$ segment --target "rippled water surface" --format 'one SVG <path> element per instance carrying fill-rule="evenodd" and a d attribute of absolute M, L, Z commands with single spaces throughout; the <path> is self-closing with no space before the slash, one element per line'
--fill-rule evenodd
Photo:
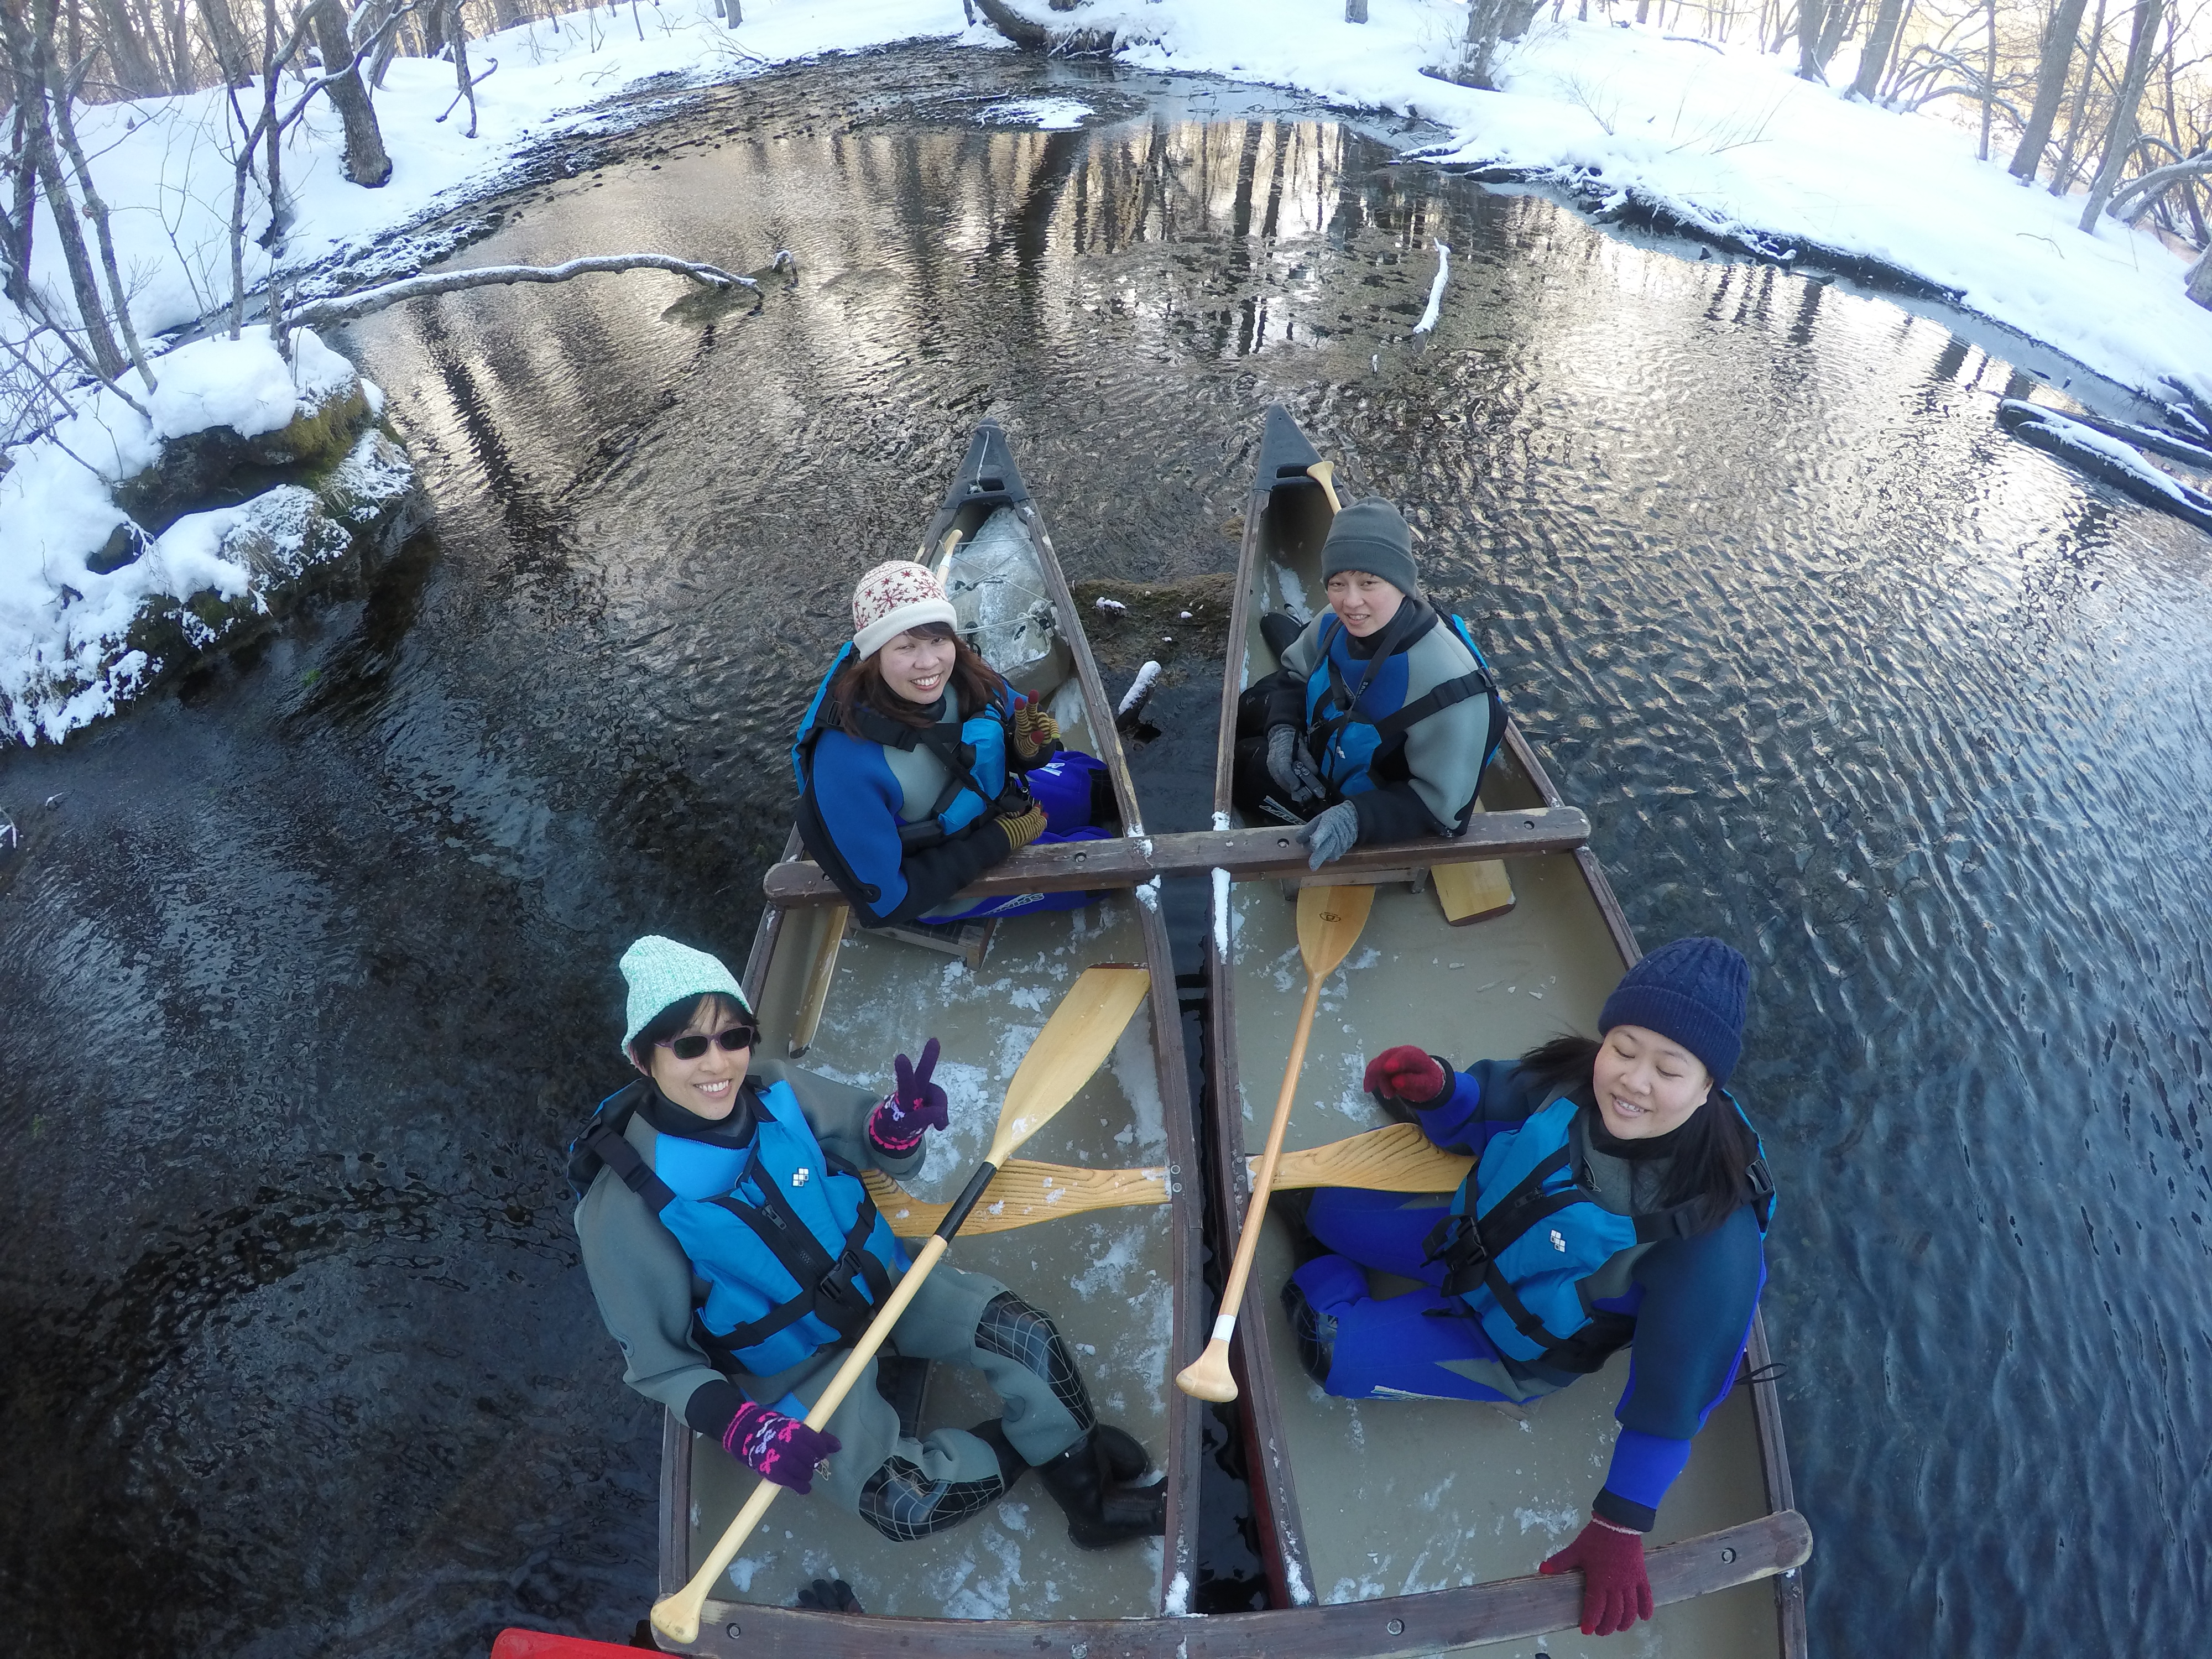
<path fill-rule="evenodd" d="M 925 51 L 834 62 L 765 78 L 631 138 L 573 143 L 467 264 L 651 246 L 748 270 L 790 246 L 801 277 L 754 314 L 701 308 L 662 276 L 463 295 L 372 320 L 352 339 L 426 468 L 440 522 L 368 595 L 58 750 L 0 758 L 0 800 L 22 836 L 0 867 L 7 1458 L 0 1461 L 0 1586 L 12 1648 L 54 1656 L 477 1655 L 513 1620 L 622 1640 L 651 1599 L 656 1414 L 623 1389 L 577 1264 L 554 1151 L 618 1076 L 617 953 L 649 928 L 742 954 L 792 805 L 784 744 L 866 564 L 908 550 L 978 416 L 1006 420 L 1073 578 L 1154 582 L 1230 570 L 1261 405 L 1284 399 L 1358 490 L 1406 504 L 1432 587 L 1474 622 L 1645 940 L 1717 932 L 1753 957 L 1756 1021 L 1741 1080 L 1784 1186 L 1768 1298 L 1798 1494 L 1819 1540 L 1808 1584 L 1815 1651 L 1832 1655 L 2179 1651 L 2201 1622 L 2212 1502 L 2204 1126 L 2212 542 L 2088 487 L 1994 424 L 2014 365 L 1881 298 L 1608 236 L 1549 204 L 1387 167 L 1387 135 L 1258 94 Z M 1139 774 L 1155 828 L 1204 822 L 1216 666 L 1199 647 L 1127 641 L 1105 653 L 1116 678 L 1148 647 L 1170 661 Z M 975 108 L 1043 79 L 1096 108 L 1082 131 L 986 131 Z M 1409 344 L 1442 239 L 1455 250 L 1440 326 Z M 1217 1601 L 1243 1604 L 1225 1541 Z"/>

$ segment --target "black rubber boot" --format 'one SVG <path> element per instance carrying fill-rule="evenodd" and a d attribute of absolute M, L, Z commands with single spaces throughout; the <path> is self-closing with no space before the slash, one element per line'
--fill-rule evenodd
<path fill-rule="evenodd" d="M 1138 1480 L 1151 1467 L 1150 1456 L 1140 1442 L 1127 1431 L 1115 1426 L 1101 1424 L 1095 1429 L 1110 1478 L 1123 1486 Z"/>
<path fill-rule="evenodd" d="M 1164 1534 L 1165 1481 L 1145 1487 L 1129 1487 L 1114 1480 L 1104 1440 L 1096 1429 L 1063 1453 L 1036 1468 L 1047 1490 L 1068 1517 L 1070 1540 L 1080 1549 L 1098 1549 L 1130 1540 Z"/>
<path fill-rule="evenodd" d="M 1302 625 L 1285 612 L 1273 611 L 1263 614 L 1260 619 L 1259 629 L 1264 643 L 1279 661 L 1304 631 Z"/>
<path fill-rule="evenodd" d="M 997 1459 L 1006 1488 L 1011 1490 L 1023 1474 L 1031 1467 L 1012 1445 L 1004 1432 L 1001 1419 L 990 1419 L 973 1426 L 969 1431 L 989 1445 Z"/>

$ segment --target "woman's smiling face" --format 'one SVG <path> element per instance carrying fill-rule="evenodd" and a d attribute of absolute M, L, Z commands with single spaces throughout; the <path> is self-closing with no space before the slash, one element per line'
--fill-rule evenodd
<path fill-rule="evenodd" d="M 1648 1029 L 1623 1024 L 1607 1032 L 1593 1066 L 1596 1101 L 1606 1128 L 1619 1139 L 1653 1139 L 1678 1128 L 1711 1095 L 1713 1081 L 1705 1064 L 1688 1050 Z"/>
<path fill-rule="evenodd" d="M 877 661 L 884 682 L 896 695 L 906 701 L 924 706 L 935 702 L 942 694 L 956 654 L 952 639 L 902 632 L 881 647 Z"/>
<path fill-rule="evenodd" d="M 1352 637 L 1366 638 L 1386 626 L 1395 615 L 1405 596 L 1396 586 L 1382 577 L 1363 571 L 1339 572 L 1327 580 L 1326 591 L 1329 605 Z"/>
<path fill-rule="evenodd" d="M 731 1028 L 747 1024 L 719 996 L 702 999 L 699 1010 L 680 1034 L 652 1047 L 649 1075 L 665 1099 L 701 1118 L 717 1121 L 729 1115 L 749 1068 L 751 1048 L 726 1049 L 719 1042 L 708 1041 L 702 1054 L 690 1060 L 678 1058 L 671 1044 L 687 1036 L 714 1037 Z"/>

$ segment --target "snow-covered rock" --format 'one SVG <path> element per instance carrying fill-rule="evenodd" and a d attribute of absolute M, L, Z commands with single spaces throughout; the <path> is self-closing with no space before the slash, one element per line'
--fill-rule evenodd
<path fill-rule="evenodd" d="M 167 673 L 260 631 L 306 595 L 356 581 L 422 521 L 415 469 L 402 447 L 372 422 L 382 395 L 312 333 L 297 334 L 289 364 L 258 329 L 240 340 L 201 340 L 154 362 L 157 386 L 142 414 L 104 391 L 47 434 L 13 451 L 0 484 L 0 720 L 15 741 L 56 740 L 142 692 Z M 294 477 L 241 503 L 193 511 L 241 465 L 289 469 Z"/>

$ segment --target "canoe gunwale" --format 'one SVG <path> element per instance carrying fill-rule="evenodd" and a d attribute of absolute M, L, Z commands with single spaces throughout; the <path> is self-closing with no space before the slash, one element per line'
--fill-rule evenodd
<path fill-rule="evenodd" d="M 766 1659 L 876 1659 L 892 1650 L 916 1659 L 994 1659 L 1052 1655 L 1092 1659 L 1413 1659 L 1478 1643 L 1531 1638 L 1577 1627 L 1580 1614 L 1580 1578 L 1531 1575 L 1386 1599 L 1258 1612 L 1123 1620 L 996 1621 L 890 1620 L 710 1601 L 704 1608 L 701 1642 L 682 1651 Z M 1792 1575 L 1810 1553 L 1811 1533 L 1802 1516 L 1786 1510 L 1652 1549 L 1646 1560 L 1656 1602 L 1664 1605 L 1775 1575 Z"/>
<path fill-rule="evenodd" d="M 1269 1304 L 1256 1279 L 1248 1285 L 1232 1347 L 1256 1525 L 1276 1549 L 1264 1559 L 1274 1610 L 1261 1617 L 1288 1620 L 1265 1649 L 1271 1653 L 1376 1653 L 1365 1646 L 1304 1645 L 1304 1621 L 1337 1630 L 1335 1616 L 1346 1607 L 1362 1608 L 1385 1623 L 1428 1598 L 1421 1595 L 1382 1597 L 1331 1607 L 1291 1607 L 1287 1579 L 1292 1572 L 1309 1588 L 1315 1581 L 1277 1401 Z M 1248 502 L 1232 602 L 1217 741 L 1214 823 L 1231 824 L 1237 718 L 1261 561 L 1273 550 L 1271 514 L 1279 488 L 1308 489 L 1264 464 L 1282 446 L 1278 425 L 1295 427 L 1279 405 L 1269 406 L 1259 470 Z M 1244 1213 L 1249 1188 L 1236 1044 L 1235 963 L 1217 947 L 1225 924 L 1217 916 L 1208 936 L 1208 980 L 1213 1010 L 1208 1041 L 1215 1195 L 1224 1222 Z M 1795 1509 L 1777 1384 L 1765 1372 L 1771 1356 L 1761 1310 L 1755 1310 L 1745 1360 L 1768 1515 L 1747 1528 L 1787 1522 L 1806 1528 Z M 1746 1577 L 1773 1577 L 1779 1659 L 1806 1659 L 1808 1640 L 1801 1565 L 1812 1548 L 1808 1528 L 1802 1553 Z M 1595 853 L 1581 844 L 1571 853 L 1626 969 L 1644 954 Z M 1516 722 L 1509 720 L 1503 744 L 1548 808 L 1566 805 Z M 1648 1552 L 1657 1596 L 1657 1564 L 1667 1550 L 1697 1544 L 1694 1538 Z M 1501 1629 L 1486 1641 L 1543 1632 Z M 1499 1589 L 1530 1581 L 1502 1579 L 1474 1589 Z M 1454 1644 L 1431 1636 L 1419 1652 Z"/>
<path fill-rule="evenodd" d="M 1077 609 L 1045 526 L 1023 484 L 999 422 L 988 416 L 978 426 L 923 543 L 933 550 L 960 513 L 977 507 L 1009 506 L 1019 514 L 1060 619 L 1091 728 L 1092 752 L 1109 770 L 1118 806 L 1131 835 L 1143 833 L 1135 793 L 1119 734 Z M 921 1636 L 918 1652 L 1014 1651 L 977 1638 L 1004 1624 L 1028 1631 L 1018 1650 L 1037 1652 L 1039 1642 L 1079 1621 L 977 1621 L 875 1617 L 845 1621 L 806 1610 L 709 1600 L 693 1652 L 731 1656 L 775 1650 L 809 1656 L 881 1654 L 889 1644 L 908 1649 L 910 1631 L 939 1632 L 936 1644 Z M 1162 1376 L 1167 1443 L 1162 1449 L 1168 1490 L 1159 1596 L 1163 1602 L 1176 1583 L 1194 1583 L 1202 1426 L 1199 1404 L 1172 1387 L 1170 1376 L 1188 1347 L 1203 1297 L 1197 1196 L 1181 1181 L 1170 1200 L 1169 1270 L 1174 1299 L 1169 1373 Z M 1170 1166 L 1187 1171 L 1197 1168 L 1197 1139 L 1171 951 L 1158 904 L 1140 893 L 1137 908 L 1150 980 L 1153 1064 Z M 658 1592 L 663 1597 L 682 1588 L 690 1576 L 691 1455 L 697 1439 L 675 1413 L 664 1411 L 659 1512 Z M 771 902 L 763 907 L 741 981 L 757 1000 L 786 933 L 787 908 Z M 1191 1621 L 1161 1614 L 1127 1620 L 1080 1621 L 1110 1631 L 1166 1626 L 1188 1630 Z M 996 490 L 969 488 L 987 466 L 1000 460 L 1006 469 Z M 848 1644 L 830 1638 L 830 1624 L 852 1624 L 861 1632 Z M 784 845 L 787 863 L 804 852 L 795 825 Z"/>

